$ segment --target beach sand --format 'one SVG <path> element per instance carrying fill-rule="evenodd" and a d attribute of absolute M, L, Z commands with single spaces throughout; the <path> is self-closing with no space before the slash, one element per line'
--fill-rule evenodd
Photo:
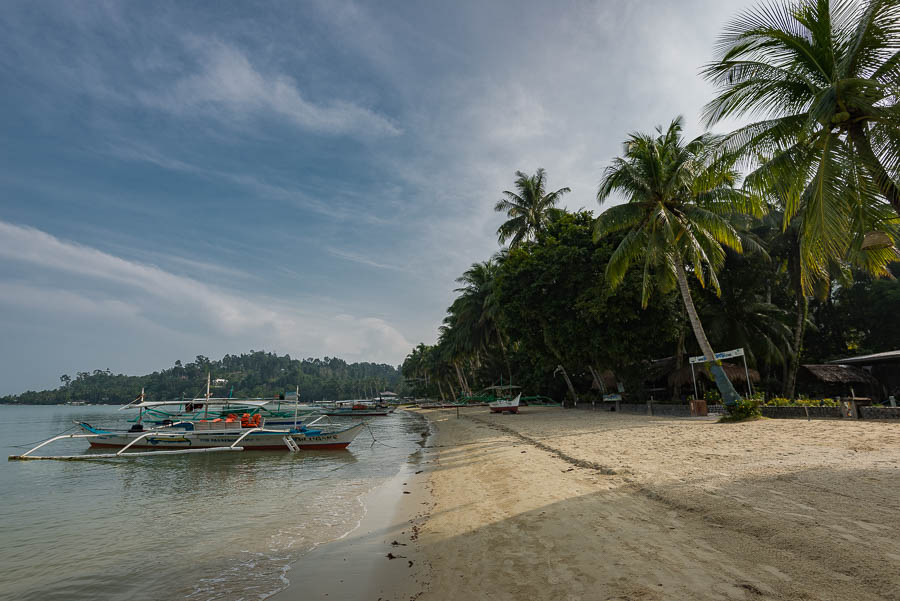
<path fill-rule="evenodd" d="M 416 540 L 403 552 L 417 563 L 410 576 L 418 588 L 409 596 L 390 596 L 383 599 L 460 600 L 620 600 L 777 599 L 868 600 L 900 598 L 900 424 L 865 421 L 765 420 L 739 424 L 719 424 L 709 419 L 681 419 L 625 415 L 615 413 L 528 407 L 519 415 L 490 415 L 486 408 L 451 410 L 423 411 L 437 430 L 423 465 L 431 497 Z"/>

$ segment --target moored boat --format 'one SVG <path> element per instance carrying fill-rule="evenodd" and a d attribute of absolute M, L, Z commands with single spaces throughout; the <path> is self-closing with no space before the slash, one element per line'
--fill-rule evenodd
<path fill-rule="evenodd" d="M 145 431 L 138 425 L 129 430 L 113 430 L 94 427 L 84 421 L 78 424 L 86 434 L 96 435 L 88 438 L 90 446 L 96 448 L 194 449 L 205 449 L 235 446 L 239 443 L 245 450 L 276 450 L 293 449 L 288 440 L 292 441 L 300 449 L 315 449 L 322 450 L 346 448 L 366 425 L 362 422 L 340 429 L 321 427 L 274 428 L 261 425 L 248 427 L 240 421 L 213 421 L 180 422 L 164 427 Z"/>

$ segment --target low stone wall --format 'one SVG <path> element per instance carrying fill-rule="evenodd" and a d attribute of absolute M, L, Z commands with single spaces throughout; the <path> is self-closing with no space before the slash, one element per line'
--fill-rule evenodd
<path fill-rule="evenodd" d="M 772 418 L 806 418 L 807 416 L 811 418 L 842 418 L 840 407 L 825 407 L 817 406 L 813 407 L 791 406 L 761 406 L 762 416 Z"/>
<path fill-rule="evenodd" d="M 900 419 L 900 407 L 880 407 L 862 406 L 860 409 L 862 419 Z"/>
<path fill-rule="evenodd" d="M 843 418 L 840 407 L 813 406 L 809 407 L 797 406 L 760 406 L 763 417 L 780 419 L 807 418 L 824 419 Z M 691 417 L 690 405 L 652 403 L 652 416 L 681 417 Z M 862 406 L 860 410 L 861 419 L 900 419 L 900 407 L 880 407 Z M 647 403 L 618 403 L 618 411 L 622 413 L 641 415 L 650 415 Z M 611 402 L 599 402 L 593 405 L 589 403 L 579 403 L 577 409 L 604 411 L 616 411 L 616 404 Z M 717 405 L 709 405 L 709 414 L 724 413 L 724 407 Z"/>
<path fill-rule="evenodd" d="M 652 403 L 652 415 L 660 416 L 683 417 L 690 417 L 690 405 L 668 404 Z M 647 403 L 626 403 L 620 402 L 618 405 L 618 411 L 622 413 L 645 415 L 649 415 Z M 616 411 L 616 403 L 612 402 L 598 402 L 592 408 L 599 411 Z M 579 403 L 578 408 L 591 410 L 592 407 L 590 403 Z"/>

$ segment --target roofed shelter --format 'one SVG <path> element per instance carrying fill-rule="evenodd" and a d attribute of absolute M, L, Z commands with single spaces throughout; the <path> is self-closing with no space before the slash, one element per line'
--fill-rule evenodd
<path fill-rule="evenodd" d="M 856 366 L 839 364 L 803 364 L 798 374 L 797 385 L 798 389 L 811 396 L 828 397 L 867 397 L 877 402 L 884 398 L 882 387 L 879 381 L 866 371 Z"/>
<path fill-rule="evenodd" d="M 893 395 L 900 398 L 900 350 L 889 351 L 852 357 L 844 358 L 829 362 L 831 364 L 841 364 L 860 368 L 872 375 L 881 384 L 883 396 Z"/>

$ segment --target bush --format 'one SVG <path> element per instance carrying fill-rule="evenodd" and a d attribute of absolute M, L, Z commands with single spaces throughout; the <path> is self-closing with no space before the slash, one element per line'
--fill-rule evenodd
<path fill-rule="evenodd" d="M 751 399 L 742 399 L 733 405 L 726 405 L 725 407 L 727 414 L 722 421 L 739 421 L 761 417 L 761 411 L 757 402 Z"/>
<path fill-rule="evenodd" d="M 717 389 L 712 388 L 706 390 L 704 394 L 704 400 L 710 403 L 719 403 L 721 400 L 721 395 Z"/>
<path fill-rule="evenodd" d="M 798 406 L 817 407 L 821 406 L 826 407 L 834 407 L 839 405 L 839 401 L 832 399 L 805 399 L 803 398 L 792 400 L 782 397 L 772 397 L 765 405 L 782 407 L 789 406 Z"/>

